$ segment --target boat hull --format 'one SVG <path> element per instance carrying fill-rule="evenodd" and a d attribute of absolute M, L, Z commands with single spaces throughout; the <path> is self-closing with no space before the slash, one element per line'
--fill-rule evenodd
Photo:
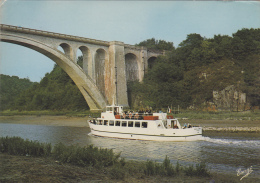
<path fill-rule="evenodd" d="M 149 129 L 137 128 L 130 128 L 132 129 L 127 128 L 117 127 L 113 126 L 113 127 L 101 125 L 96 125 L 92 123 L 89 123 L 89 124 L 91 130 L 91 134 L 97 136 L 114 138 L 127 139 L 138 140 L 159 141 L 194 141 L 201 140 L 202 138 L 202 128 L 198 127 L 189 128 L 183 129 L 162 129 L 154 131 Z"/>

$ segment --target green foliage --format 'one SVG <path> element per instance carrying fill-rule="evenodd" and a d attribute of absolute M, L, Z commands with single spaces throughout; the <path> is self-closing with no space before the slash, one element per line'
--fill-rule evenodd
<path fill-rule="evenodd" d="M 19 94 L 27 89 L 33 85 L 34 83 L 32 82 L 28 79 L 22 79 L 16 76 L 9 76 L 1 74 L 0 75 L 0 110 L 4 110 L 10 108 L 14 103 L 14 101 L 15 97 L 19 96 Z"/>
<path fill-rule="evenodd" d="M 19 137 L 0 137 L 0 153 L 7 153 L 12 155 L 31 156 L 51 156 L 57 160 L 63 163 L 71 163 L 80 166 L 88 166 L 105 167 L 112 166 L 116 164 L 120 166 L 124 166 L 126 162 L 122 157 L 120 160 L 120 154 L 115 154 L 112 149 L 106 149 L 95 147 L 92 145 L 85 147 L 81 147 L 76 145 L 66 146 L 61 143 L 56 144 L 53 149 L 50 143 L 41 143 L 37 141 L 33 141 L 25 140 Z"/>
<path fill-rule="evenodd" d="M 114 165 L 114 164 L 119 162 L 120 154 L 114 154 L 112 149 L 104 149 L 95 147 L 92 145 L 90 145 L 86 147 L 81 147 L 73 145 L 69 146 L 65 146 L 65 145 L 61 143 L 54 145 L 53 154 L 54 158 L 64 163 L 70 163 L 81 166 L 88 166 L 105 167 Z"/>
<path fill-rule="evenodd" d="M 153 175 L 157 175 L 158 173 L 157 168 L 158 170 L 159 164 L 151 160 L 147 160 L 146 165 L 144 172 L 145 174 L 149 176 Z"/>
<path fill-rule="evenodd" d="M 170 162 L 169 158 L 166 156 L 162 164 L 155 162 L 151 160 L 147 160 L 146 165 L 144 172 L 145 174 L 150 176 L 153 175 L 159 175 L 163 176 L 165 175 L 170 176 L 174 176 L 175 174 L 175 169 L 174 167 Z"/>
<path fill-rule="evenodd" d="M 181 166 L 177 161 L 177 163 L 174 169 L 174 167 L 170 162 L 169 158 L 166 156 L 164 160 L 161 164 L 151 160 L 147 160 L 146 165 L 144 171 L 145 174 L 149 176 L 157 175 L 166 176 L 173 176 L 180 175 L 181 172 L 185 172 L 183 173 L 188 176 L 192 176 L 205 177 L 210 175 L 208 168 L 207 168 L 205 163 L 198 164 L 197 163 L 195 169 L 193 165 L 190 165 L 186 167 L 181 167 Z"/>
<path fill-rule="evenodd" d="M 67 74 L 57 65 L 55 65 L 53 70 L 49 73 L 46 73 L 45 77 L 38 83 L 34 84 L 31 88 L 21 93 L 19 97 L 16 98 L 14 106 L 10 109 L 15 110 L 59 110 L 57 111 L 66 110 L 72 110 L 70 111 L 77 110 L 75 111 L 89 109 L 89 108 L 84 98 L 75 84 Z M 80 57 L 79 58 L 80 63 Z"/>
<path fill-rule="evenodd" d="M 182 170 L 182 168 L 179 163 L 178 160 L 176 164 L 175 170 L 177 174 Z"/>
<path fill-rule="evenodd" d="M 25 140 L 19 137 L 1 137 L 0 140 L 0 152 L 5 153 L 7 153 L 11 155 L 19 155 L 23 156 L 27 155 L 28 156 L 50 156 L 52 148 L 51 144 L 49 143 L 41 143 L 37 141 L 33 141 Z"/>
<path fill-rule="evenodd" d="M 179 47 L 170 51 L 165 55 L 157 58 L 152 68 L 150 68 L 146 74 L 142 83 L 130 82 L 128 84 L 129 103 L 132 108 L 151 107 L 154 109 L 166 108 L 169 106 L 177 107 L 178 105 L 183 108 L 191 106 L 197 106 L 197 108 L 203 108 L 205 103 L 213 101 L 213 91 L 219 91 L 231 85 L 235 86 L 247 94 L 247 100 L 254 106 L 260 106 L 260 29 L 242 29 L 233 34 L 233 37 L 222 35 L 216 35 L 211 39 L 204 38 L 198 34 L 191 34 L 187 36 L 186 40 L 180 43 Z M 155 39 L 151 39 L 140 43 L 143 45 L 156 45 Z"/>
<path fill-rule="evenodd" d="M 195 176 L 208 177 L 210 174 L 207 168 L 205 163 L 200 163 L 202 164 L 196 164 L 196 167 L 192 166 L 194 165 L 189 165 L 189 166 L 184 168 L 185 175 L 190 176 Z"/>
<path fill-rule="evenodd" d="M 171 51 L 175 49 L 173 45 L 173 42 L 167 42 L 163 40 L 155 40 L 155 38 L 150 38 L 152 39 L 148 39 L 139 43 L 139 44 L 136 45 L 139 46 L 144 46 L 148 48 L 148 49 L 157 50 L 166 50 Z"/>

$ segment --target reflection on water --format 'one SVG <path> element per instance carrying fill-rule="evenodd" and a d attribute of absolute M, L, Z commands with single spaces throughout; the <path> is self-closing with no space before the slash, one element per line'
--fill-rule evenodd
<path fill-rule="evenodd" d="M 151 159 L 161 163 L 167 154 L 174 164 L 178 161 L 182 164 L 186 164 L 206 162 L 212 171 L 221 172 L 233 172 L 235 175 L 238 168 L 245 169 L 251 166 L 253 167 L 253 172 L 249 176 L 260 177 L 260 153 L 259 149 L 260 145 L 260 137 L 259 133 L 247 133 L 243 134 L 239 133 L 234 134 L 224 133 L 207 133 L 203 141 L 187 142 L 157 142 L 149 141 L 127 140 L 97 137 L 89 135 L 90 129 L 85 127 L 72 127 L 50 126 L 32 125 L 8 124 L 0 123 L 0 136 L 18 136 L 26 139 L 55 144 L 61 142 L 68 145 L 77 144 L 84 146 L 91 144 L 100 147 L 113 149 L 117 153 L 121 152 L 121 156 L 128 159 L 143 160 Z"/>

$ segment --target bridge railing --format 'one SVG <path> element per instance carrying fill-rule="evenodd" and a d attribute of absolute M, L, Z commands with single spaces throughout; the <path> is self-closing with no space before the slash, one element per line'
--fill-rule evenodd
<path fill-rule="evenodd" d="M 4 24 L 0 24 L 0 30 L 7 30 L 15 32 L 28 33 L 36 35 L 41 35 L 56 38 L 61 38 L 67 40 L 77 41 L 91 44 L 95 44 L 105 46 L 109 46 L 111 42 L 99 40 L 88 38 L 70 35 L 52 32 L 34 29 L 22 27 L 20 26 L 16 26 Z M 142 47 L 128 44 L 124 44 L 124 47 L 131 48 L 129 49 L 139 50 L 143 49 Z M 149 53 L 150 52 L 158 54 L 163 54 L 163 52 L 162 51 L 147 49 Z"/>
<path fill-rule="evenodd" d="M 101 45 L 105 46 L 109 46 L 109 42 L 107 41 L 98 40 L 89 38 L 82 37 L 70 35 L 58 33 L 46 31 L 34 29 L 17 26 L 8 25 L 4 24 L 0 24 L 0 30 L 7 30 L 16 32 L 29 33 L 36 35 L 42 35 L 50 37 L 59 38 L 70 40 L 83 42 L 88 43 Z"/>
<path fill-rule="evenodd" d="M 124 47 L 132 49 L 137 50 L 147 49 L 147 53 L 148 52 L 149 52 L 162 55 L 164 54 L 164 51 L 151 49 L 148 49 L 146 47 L 140 46 L 131 45 L 127 44 L 124 44 Z"/>

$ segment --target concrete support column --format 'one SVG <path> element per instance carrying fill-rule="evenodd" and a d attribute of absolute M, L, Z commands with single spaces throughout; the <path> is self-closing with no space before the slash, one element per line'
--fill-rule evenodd
<path fill-rule="evenodd" d="M 89 58 L 89 54 L 83 54 L 83 69 L 86 74 L 89 75 L 88 68 L 89 70 L 89 62 L 88 64 Z"/>
<path fill-rule="evenodd" d="M 109 103 L 112 104 L 114 103 L 120 105 L 127 107 L 128 107 L 127 87 L 125 68 L 125 59 L 124 48 L 124 44 L 123 42 L 113 41 L 114 42 L 110 42 L 109 51 L 109 59 L 107 65 L 106 63 L 105 74 L 106 72 L 105 79 L 106 95 Z"/>
<path fill-rule="evenodd" d="M 139 76 L 140 76 L 139 81 L 142 82 L 144 78 L 144 74 L 146 73 L 148 69 L 147 49 L 148 48 L 142 47 L 141 48 L 140 56 L 141 60 L 141 64 Z"/>
<path fill-rule="evenodd" d="M 78 60 L 77 55 L 77 51 L 74 47 L 71 52 L 71 56 L 70 56 L 74 63 L 77 63 L 77 58 Z"/>
<path fill-rule="evenodd" d="M 96 82 L 95 71 L 95 55 L 96 51 L 92 49 L 90 49 L 90 53 L 88 59 L 88 75 L 92 78 L 94 82 Z"/>

